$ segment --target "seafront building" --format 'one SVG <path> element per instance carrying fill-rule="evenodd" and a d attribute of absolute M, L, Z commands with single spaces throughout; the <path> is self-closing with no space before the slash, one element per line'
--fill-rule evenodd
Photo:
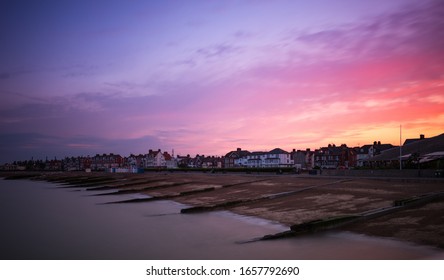
<path fill-rule="evenodd" d="M 174 149 L 171 154 L 165 151 L 150 149 L 148 153 L 124 157 L 118 154 L 98 154 L 94 156 L 68 157 L 60 160 L 56 159 L 18 161 L 0 166 L 0 170 L 14 171 L 19 170 L 77 171 L 84 170 L 101 171 L 116 170 L 165 169 L 188 168 L 204 168 L 208 169 L 227 168 L 293 168 L 297 170 L 328 169 L 379 168 L 430 168 L 444 169 L 444 134 L 429 138 L 421 134 L 419 138 L 405 140 L 402 147 L 382 143 L 378 141 L 358 147 L 349 147 L 345 144 L 338 146 L 333 144 L 314 150 L 299 150 L 293 149 L 290 153 L 278 147 L 270 151 L 256 151 L 252 152 L 238 148 L 227 153 L 223 156 L 207 156 L 198 154 L 193 157 L 189 155 L 184 156 L 174 155 Z"/>
<path fill-rule="evenodd" d="M 356 167 L 356 162 L 357 154 L 355 149 L 347 147 L 346 143 L 341 145 L 342 146 L 337 146 L 333 144 L 329 144 L 328 147 L 324 147 L 315 151 L 314 156 L 314 166 L 323 169 L 328 169 L 345 168 Z"/>
<path fill-rule="evenodd" d="M 314 168 L 314 151 L 312 151 L 308 148 L 305 150 L 298 150 L 294 149 L 291 153 L 292 159 L 293 157 L 294 167 L 298 170 L 309 170 Z"/>
<path fill-rule="evenodd" d="M 236 167 L 261 168 L 283 168 L 294 167 L 294 161 L 292 158 L 290 153 L 279 148 L 276 148 L 272 150 L 267 152 L 255 152 L 247 153 L 243 156 L 234 161 Z"/>
<path fill-rule="evenodd" d="M 399 162 L 401 157 L 401 168 L 418 168 L 416 169 L 434 167 L 440 170 L 444 169 L 444 134 L 442 134 L 437 136 L 428 138 L 421 134 L 419 138 L 411 139 L 406 139 L 402 147 L 395 147 L 388 149 L 369 159 L 370 168 L 399 168 Z"/>
<path fill-rule="evenodd" d="M 242 150 L 241 148 L 237 148 L 235 151 L 231 151 L 226 154 L 224 158 L 224 166 L 225 168 L 229 168 L 242 167 L 243 161 L 240 159 L 246 158 L 247 155 L 251 153 L 250 152 L 246 150 Z"/>
<path fill-rule="evenodd" d="M 125 162 L 125 160 L 121 155 L 117 154 L 109 153 L 111 154 L 101 154 L 103 155 L 96 154 L 93 158 L 92 156 L 91 169 L 94 170 L 105 170 L 111 168 L 118 168 L 123 166 Z"/>

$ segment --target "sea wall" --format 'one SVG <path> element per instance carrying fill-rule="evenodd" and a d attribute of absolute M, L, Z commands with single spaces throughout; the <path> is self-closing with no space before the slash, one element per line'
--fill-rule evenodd
<path fill-rule="evenodd" d="M 377 170 L 379 169 L 365 170 L 335 170 L 325 169 L 321 172 L 317 172 L 324 176 L 338 176 L 361 177 L 387 177 L 410 178 L 416 178 L 420 177 L 425 178 L 436 178 L 436 170 L 430 169 L 419 170 L 415 169 L 406 169 L 402 170 L 390 169 L 385 169 Z"/>

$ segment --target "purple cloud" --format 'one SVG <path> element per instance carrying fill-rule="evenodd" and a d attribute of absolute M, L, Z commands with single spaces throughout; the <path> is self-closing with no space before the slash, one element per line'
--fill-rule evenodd
<path fill-rule="evenodd" d="M 217 44 L 219 45 L 215 45 L 203 48 L 196 50 L 196 52 L 199 56 L 204 58 L 207 59 L 219 58 L 223 58 L 230 55 L 239 53 L 241 49 L 242 48 L 233 45 L 225 44 Z"/>

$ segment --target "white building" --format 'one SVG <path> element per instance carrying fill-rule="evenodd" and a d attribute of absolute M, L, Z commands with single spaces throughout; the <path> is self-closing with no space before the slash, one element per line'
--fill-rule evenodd
<path fill-rule="evenodd" d="M 160 149 L 158 151 L 154 151 L 150 149 L 148 154 L 146 154 L 145 159 L 145 166 L 146 168 L 161 167 L 166 167 L 166 162 L 164 157 Z"/>
<path fill-rule="evenodd" d="M 162 153 L 160 149 L 159 148 L 156 152 L 150 149 L 148 154 L 145 155 L 144 162 L 144 167 L 147 168 L 177 168 L 177 160 L 173 157 L 167 152 Z"/>
<path fill-rule="evenodd" d="M 241 166 L 256 168 L 270 168 L 289 167 L 293 167 L 295 161 L 291 158 L 291 154 L 279 148 L 277 148 L 267 152 L 253 152 L 237 160 L 237 163 Z"/>

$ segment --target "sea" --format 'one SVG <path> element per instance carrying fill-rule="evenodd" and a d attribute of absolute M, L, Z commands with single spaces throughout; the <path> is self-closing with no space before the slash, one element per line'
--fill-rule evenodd
<path fill-rule="evenodd" d="M 387 238 L 374 237 L 342 231 L 334 231 L 285 239 L 251 242 L 255 238 L 288 230 L 286 226 L 259 218 L 243 216 L 226 211 L 192 214 L 180 214 L 180 209 L 188 206 L 171 201 L 159 201 L 144 203 L 106 204 L 110 202 L 139 197 L 141 194 L 112 196 L 95 196 L 100 193 L 46 182 L 27 180 L 4 180 L 0 178 L 0 259 L 5 260 L 281 260 L 377 260 L 444 259 L 444 251 L 436 248 L 409 243 Z"/>

